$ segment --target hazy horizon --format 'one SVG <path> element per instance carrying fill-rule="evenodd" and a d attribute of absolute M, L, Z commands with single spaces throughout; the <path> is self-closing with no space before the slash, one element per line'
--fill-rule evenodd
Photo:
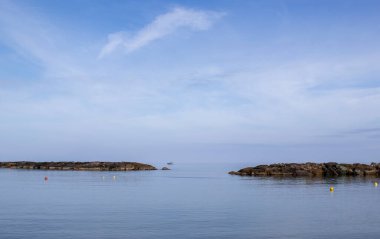
<path fill-rule="evenodd" d="M 140 161 L 155 164 L 169 161 L 182 162 L 241 162 L 252 163 L 326 161 L 369 163 L 380 159 L 380 18 L 380 1 L 305 1 L 301 0 L 265 1 L 49 1 L 34 0 L 14 1 L 2 0 L 0 7 L 0 161 L 27 160 L 41 161 L 62 160 Z"/>

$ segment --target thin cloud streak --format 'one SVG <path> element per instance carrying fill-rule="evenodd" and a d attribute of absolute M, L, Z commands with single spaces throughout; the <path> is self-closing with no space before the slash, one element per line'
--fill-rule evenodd
<path fill-rule="evenodd" d="M 117 32 L 109 35 L 107 44 L 103 47 L 98 57 L 100 59 L 120 48 L 124 50 L 128 53 L 129 52 L 135 51 L 145 46 L 154 41 L 165 37 L 171 34 L 181 28 L 187 28 L 194 31 L 203 31 L 209 29 L 215 21 L 225 15 L 224 13 L 218 12 L 194 10 L 181 7 L 178 7 L 167 13 L 158 16 L 154 21 L 143 28 L 133 36 L 129 37 L 128 38 L 124 32 Z"/>
<path fill-rule="evenodd" d="M 20 55 L 34 64 L 44 68 L 45 74 L 49 74 L 55 77 L 63 77 L 83 75 L 82 70 L 75 61 L 75 56 L 72 55 L 72 51 L 63 50 L 69 40 L 66 34 L 53 24 L 49 23 L 46 19 L 33 12 L 28 8 L 19 6 L 9 1 L 0 2 L 0 35 L 2 35 L 2 41 Z"/>

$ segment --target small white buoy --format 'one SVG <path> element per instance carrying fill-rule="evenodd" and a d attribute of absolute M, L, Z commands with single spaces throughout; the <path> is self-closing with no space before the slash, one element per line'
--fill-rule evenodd
<path fill-rule="evenodd" d="M 378 187 L 378 182 L 374 182 L 374 186 L 377 187 Z"/>
<path fill-rule="evenodd" d="M 113 176 L 113 180 L 116 180 L 116 176 Z"/>

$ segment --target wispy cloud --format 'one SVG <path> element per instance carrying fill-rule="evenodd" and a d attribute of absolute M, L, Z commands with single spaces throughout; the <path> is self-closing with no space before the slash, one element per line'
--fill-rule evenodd
<path fill-rule="evenodd" d="M 75 58 L 66 50 L 69 39 L 68 34 L 64 34 L 59 28 L 47 21 L 42 17 L 32 11 L 31 8 L 26 7 L 22 7 L 10 1 L 0 1 L 0 29 L 1 41 L 7 45 L 20 55 L 26 58 L 35 64 L 40 66 L 45 69 L 45 73 L 52 73 L 56 77 L 62 77 L 70 75 L 77 75 L 81 74 L 81 70 L 75 62 Z"/>
<path fill-rule="evenodd" d="M 178 7 L 167 13 L 157 16 L 154 21 L 141 29 L 134 35 L 129 37 L 123 32 L 117 32 L 109 35 L 107 44 L 103 47 L 99 55 L 99 59 L 115 51 L 120 48 L 125 50 L 127 52 L 132 52 L 156 40 L 163 38 L 181 28 L 187 28 L 194 31 L 200 31 L 209 29 L 215 21 L 225 14 L 221 12 L 195 10 L 181 7 Z"/>

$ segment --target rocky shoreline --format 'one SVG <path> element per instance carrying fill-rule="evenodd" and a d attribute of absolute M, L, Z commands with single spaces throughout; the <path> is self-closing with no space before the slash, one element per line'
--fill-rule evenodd
<path fill-rule="evenodd" d="M 48 170 L 67 170 L 90 171 L 129 171 L 152 170 L 156 170 L 156 168 L 150 165 L 134 162 L 37 162 L 21 161 L 16 162 L 0 162 L 0 168 L 23 169 Z"/>
<path fill-rule="evenodd" d="M 228 173 L 232 175 L 246 176 L 283 177 L 332 177 L 353 176 L 351 177 L 360 176 L 367 176 L 380 177 L 380 163 L 362 164 L 358 163 L 350 164 L 340 164 L 333 162 L 327 163 L 282 163 L 266 165 L 259 165 L 255 167 L 249 167 L 241 169 L 238 172 L 232 171 Z"/>

